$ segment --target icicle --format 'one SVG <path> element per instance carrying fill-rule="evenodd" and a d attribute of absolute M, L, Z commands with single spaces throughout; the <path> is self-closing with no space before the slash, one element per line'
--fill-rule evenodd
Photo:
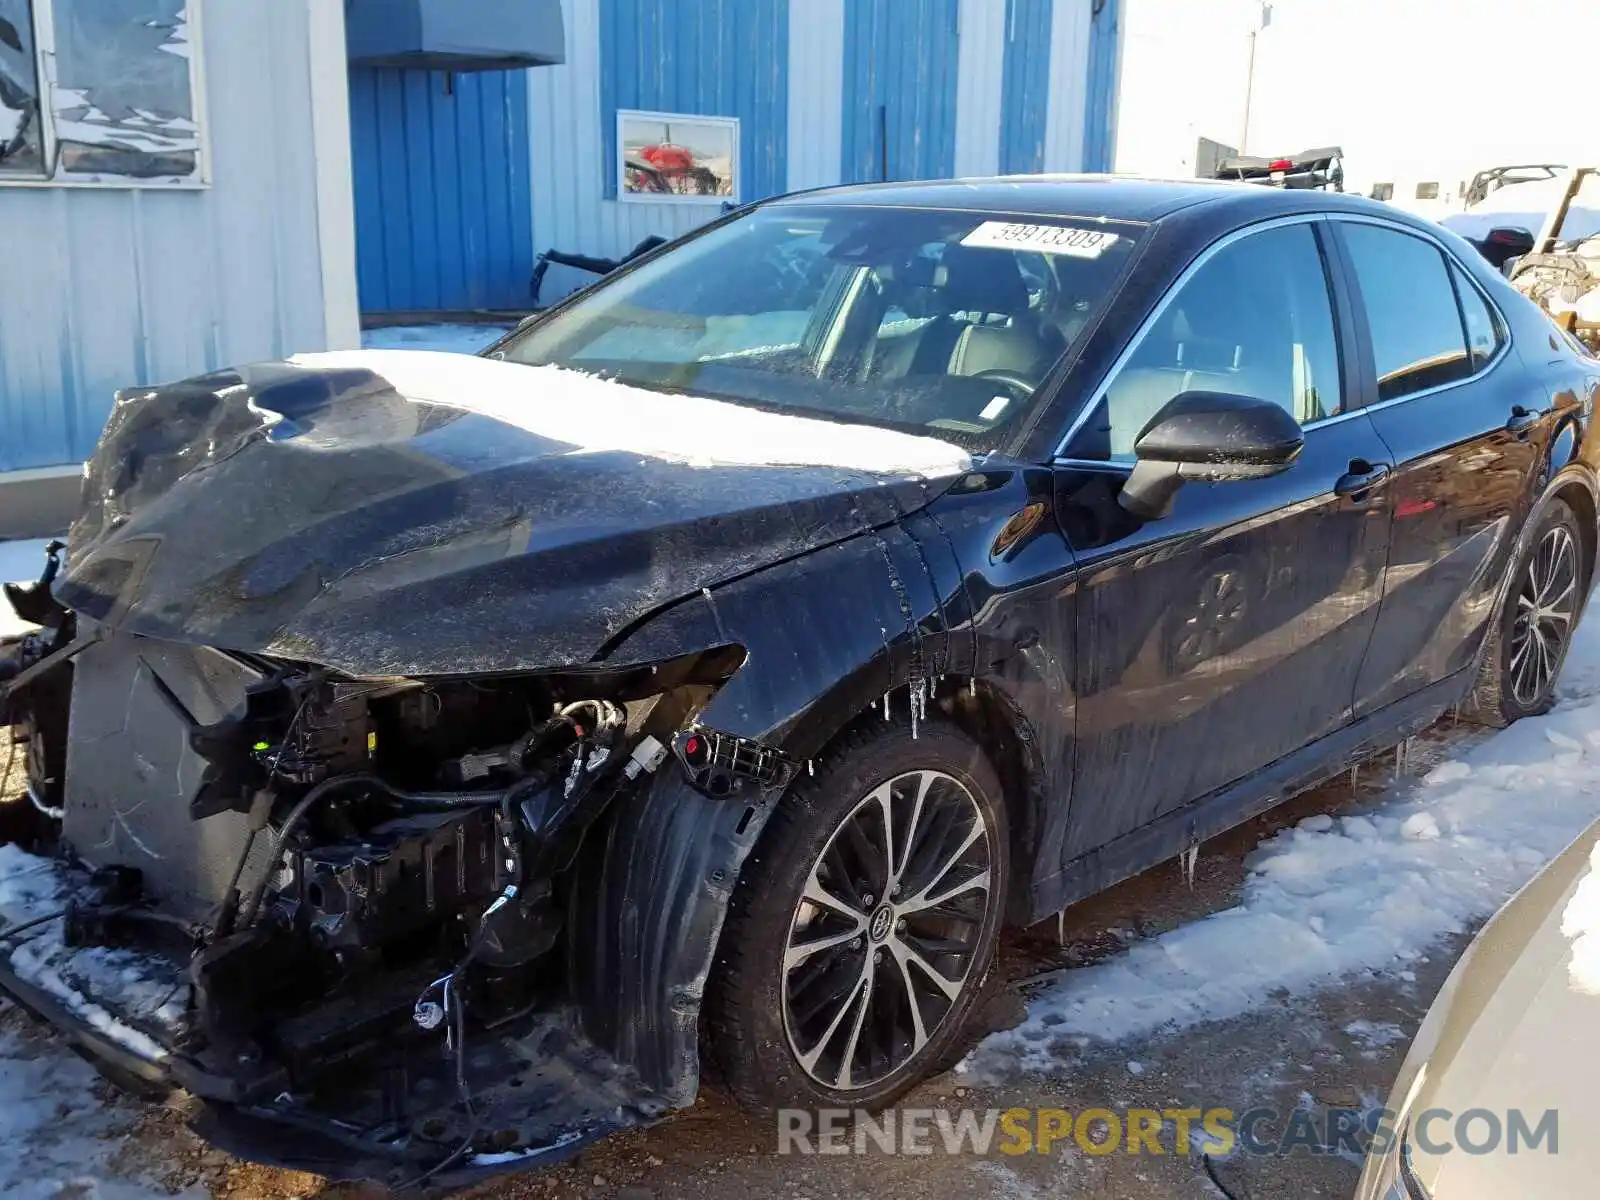
<path fill-rule="evenodd" d="M 1194 886 L 1196 874 L 1199 846 L 1199 842 L 1193 842 L 1183 853 L 1181 857 L 1181 864 L 1184 881 L 1191 891 Z"/>
<path fill-rule="evenodd" d="M 1065 908 L 1058 913 L 1058 945 L 1065 946 Z"/>
<path fill-rule="evenodd" d="M 975 698 L 977 694 L 977 682 L 975 677 L 970 677 L 969 684 L 969 695 Z"/>
<path fill-rule="evenodd" d="M 911 729 L 913 740 L 918 739 L 919 727 L 919 722 L 926 720 L 927 685 L 925 680 L 918 679 L 909 692 L 909 703 L 911 722 Z"/>
<path fill-rule="evenodd" d="M 807 759 L 807 766 L 808 776 L 813 777 L 815 776 L 814 759 Z"/>
<path fill-rule="evenodd" d="M 886 722 L 891 719 L 890 698 L 890 693 L 886 691 L 882 698 L 882 710 L 883 718 Z"/>
<path fill-rule="evenodd" d="M 1353 790 L 1358 786 L 1359 770 L 1359 763 L 1351 765 L 1349 779 L 1349 787 Z"/>

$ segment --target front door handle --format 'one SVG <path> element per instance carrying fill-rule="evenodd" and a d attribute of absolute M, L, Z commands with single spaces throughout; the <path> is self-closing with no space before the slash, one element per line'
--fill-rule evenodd
<path fill-rule="evenodd" d="M 1515 405 L 1505 424 L 1505 430 L 1514 435 L 1520 440 L 1527 440 L 1532 429 L 1540 419 L 1541 414 L 1531 410 L 1521 405 Z"/>
<path fill-rule="evenodd" d="M 1392 474 L 1391 465 L 1384 463 L 1372 463 L 1362 459 L 1353 459 L 1349 464 L 1349 470 L 1334 484 L 1334 490 L 1337 495 L 1351 498 L 1359 502 L 1388 482 Z"/>

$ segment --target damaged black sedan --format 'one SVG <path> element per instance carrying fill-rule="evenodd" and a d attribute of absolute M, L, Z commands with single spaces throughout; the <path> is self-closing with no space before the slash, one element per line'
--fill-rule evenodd
<path fill-rule="evenodd" d="M 1596 540 L 1595 364 L 1450 234 L 1359 198 L 1244 187 L 1039 179 L 834 189 L 767 202 L 647 256 L 472 357 L 406 351 L 315 354 L 118 395 L 62 559 L 8 599 L 35 631 L 0 646 L 0 705 L 26 785 L 0 812 L 0 982 L 130 1087 L 182 1087 L 201 1101 L 200 1132 L 238 1154 L 334 1176 L 445 1183 L 544 1161 L 690 1103 L 711 1071 L 748 1107 L 884 1105 L 959 1056 L 993 986 L 997 937 L 1177 853 L 1398 741 L 1456 706 L 1495 724 L 1544 710 L 1590 587 Z"/>

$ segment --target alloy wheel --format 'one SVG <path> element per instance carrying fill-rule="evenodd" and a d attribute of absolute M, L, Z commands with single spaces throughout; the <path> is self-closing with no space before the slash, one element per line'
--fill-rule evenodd
<path fill-rule="evenodd" d="M 969 982 L 992 903 L 993 830 L 969 788 L 946 773 L 924 769 L 895 776 L 860 799 L 835 830 L 812 867 L 790 923 L 782 964 L 784 1024 L 793 1058 L 814 1081 L 837 1092 L 857 1091 L 881 1083 L 916 1059 L 950 1015 Z"/>
<path fill-rule="evenodd" d="M 1578 552 L 1570 530 L 1564 525 L 1555 525 L 1543 535 L 1528 562 L 1516 598 L 1516 610 L 1509 641 L 1508 671 L 1513 697 L 1519 704 L 1531 707 L 1543 697 L 1551 686 L 1561 663 L 1577 609 L 1579 566 Z"/>

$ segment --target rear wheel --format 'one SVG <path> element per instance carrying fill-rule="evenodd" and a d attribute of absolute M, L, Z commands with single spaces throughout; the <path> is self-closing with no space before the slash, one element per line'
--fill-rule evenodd
<path fill-rule="evenodd" d="M 787 796 L 743 874 L 724 933 L 708 1028 L 711 1051 L 740 1103 L 757 1110 L 810 1105 L 880 1106 L 891 1102 L 964 1050 L 963 1029 L 993 963 L 1009 870 L 1008 836 L 998 779 L 976 745 L 952 725 L 925 722 L 916 739 L 901 725 L 846 736 L 845 743 Z"/>
<path fill-rule="evenodd" d="M 1558 499 L 1549 504 L 1516 566 L 1503 612 L 1491 631 L 1481 671 L 1468 711 L 1475 720 L 1497 727 L 1550 710 L 1555 698 L 1555 687 L 1584 599 L 1589 570 L 1577 517 L 1566 503 Z"/>

